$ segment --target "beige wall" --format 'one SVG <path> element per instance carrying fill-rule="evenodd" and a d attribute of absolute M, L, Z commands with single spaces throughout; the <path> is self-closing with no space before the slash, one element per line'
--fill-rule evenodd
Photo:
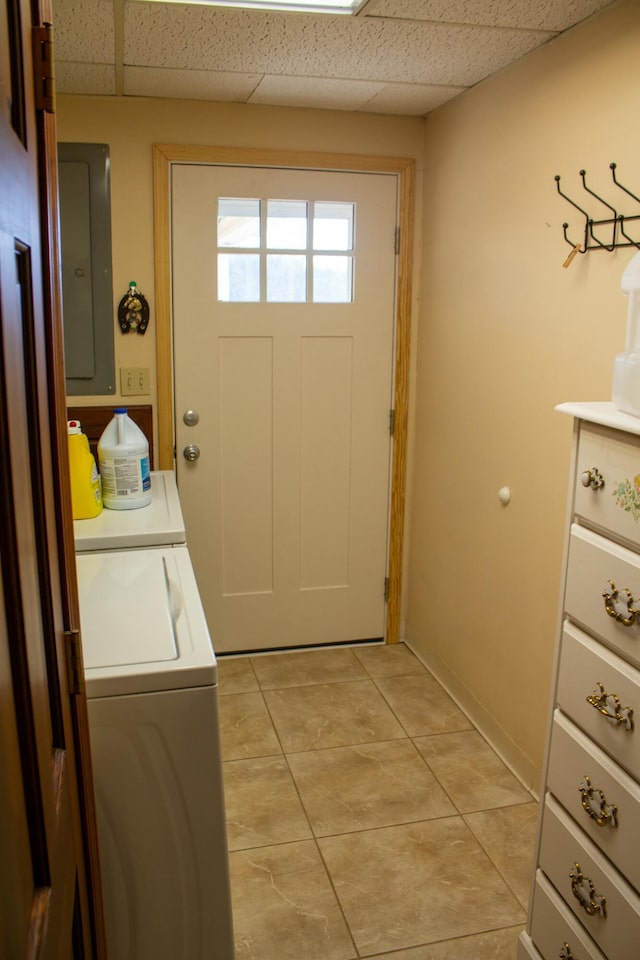
<path fill-rule="evenodd" d="M 627 300 L 619 292 L 620 276 L 631 252 L 596 252 L 576 259 L 568 271 L 561 268 L 568 249 L 562 238 L 562 221 L 578 222 L 555 191 L 554 174 L 561 173 L 566 190 L 580 196 L 578 170 L 585 167 L 595 188 L 613 197 L 623 196 L 609 186 L 609 161 L 617 161 L 621 181 L 640 192 L 640 4 L 631 0 L 565 36 L 423 120 L 335 112 L 176 101 L 67 97 L 58 99 L 59 139 L 107 142 L 111 147 L 114 293 L 116 303 L 133 278 L 152 303 L 151 327 L 144 338 L 116 333 L 116 365 L 155 366 L 151 146 L 152 142 L 212 144 L 416 157 L 419 175 L 425 158 L 424 203 L 419 202 L 416 295 L 422 295 L 413 358 L 407 587 L 404 605 L 407 641 L 440 675 L 527 782 L 536 786 L 542 757 L 556 620 L 571 424 L 552 409 L 562 399 L 608 399 L 614 354 L 623 348 Z M 506 484 L 512 489 L 512 503 L 504 508 L 496 491 Z"/>
<path fill-rule="evenodd" d="M 640 213 L 640 207 L 611 185 L 609 162 L 617 162 L 619 180 L 640 196 L 640 3 L 627 1 L 578 28 L 429 116 L 426 121 L 422 286 L 417 355 L 417 396 L 413 434 L 415 447 L 406 630 L 409 642 L 436 669 L 527 781 L 537 787 L 542 758 L 555 633 L 572 422 L 552 409 L 561 400 L 609 399 L 614 354 L 623 350 L 627 300 L 620 292 L 621 273 L 635 251 L 595 252 L 577 257 L 569 269 L 561 268 L 569 249 L 562 238 L 562 222 L 580 223 L 556 192 L 554 174 L 561 174 L 563 188 L 598 219 L 607 213 L 584 193 L 577 172 L 586 167 L 589 183 L 628 215 Z M 510 506 L 501 506 L 497 491 L 506 484 L 512 491 Z"/>
<path fill-rule="evenodd" d="M 116 383 L 119 390 L 119 367 L 126 366 L 151 368 L 151 397 L 130 398 L 129 403 L 156 403 L 155 358 L 152 143 L 195 144 L 408 157 L 420 162 L 423 149 L 423 120 L 415 118 L 388 117 L 340 112 L 157 99 L 81 97 L 61 96 L 58 100 L 58 140 L 109 143 L 111 163 L 111 184 L 114 310 L 132 278 L 151 303 L 151 323 L 145 336 L 121 333 L 114 318 Z M 79 404 L 118 403 L 119 393 L 112 397 L 76 398 Z"/>

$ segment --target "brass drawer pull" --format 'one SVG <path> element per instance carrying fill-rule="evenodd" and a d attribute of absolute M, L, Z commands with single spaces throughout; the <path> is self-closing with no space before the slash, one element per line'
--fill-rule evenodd
<path fill-rule="evenodd" d="M 579 864 L 575 863 L 573 868 L 569 874 L 571 881 L 571 888 L 574 895 L 579 902 L 581 906 L 589 916 L 593 916 L 597 914 L 604 918 L 607 916 L 606 909 L 606 898 L 596 893 L 591 879 L 584 877 Z"/>
<path fill-rule="evenodd" d="M 604 604 L 606 613 L 624 626 L 629 626 L 633 625 L 638 617 L 640 617 L 640 611 L 632 608 L 636 602 L 627 587 L 619 591 L 612 580 L 609 580 L 610 592 L 603 592 Z M 626 615 L 617 610 L 615 604 L 619 602 L 626 605 Z M 621 598 L 621 594 L 627 595 Z"/>
<path fill-rule="evenodd" d="M 618 826 L 617 817 L 617 805 L 608 802 L 606 797 L 602 791 L 593 787 L 589 778 L 586 774 L 583 781 L 579 788 L 582 806 L 585 811 L 595 822 L 599 826 L 610 826 L 614 828 Z"/>
<path fill-rule="evenodd" d="M 583 486 L 596 490 L 604 487 L 604 478 L 597 469 L 598 468 L 593 467 L 582 472 L 580 479 Z"/>
<path fill-rule="evenodd" d="M 633 708 L 629 707 L 622 707 L 619 699 L 616 694 L 610 694 L 605 692 L 604 686 L 600 681 L 597 684 L 599 690 L 586 698 L 586 701 L 596 709 L 601 714 L 608 719 L 612 720 L 618 725 L 624 724 L 625 728 L 630 731 L 634 730 L 633 712 Z"/>
<path fill-rule="evenodd" d="M 574 960 L 574 956 L 568 943 L 566 941 L 563 945 L 559 955 L 560 960 Z"/>

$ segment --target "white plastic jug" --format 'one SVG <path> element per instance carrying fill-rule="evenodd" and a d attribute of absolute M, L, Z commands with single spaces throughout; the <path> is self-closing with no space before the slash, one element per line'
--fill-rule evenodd
<path fill-rule="evenodd" d="M 615 357 L 612 391 L 612 400 L 617 409 L 640 418 L 640 253 L 636 253 L 622 274 L 621 291 L 629 296 L 625 352 Z"/>
<path fill-rule="evenodd" d="M 102 487 L 103 504 L 107 509 L 123 510 L 140 508 L 150 503 L 152 495 L 151 490 L 149 451 L 148 441 L 144 434 L 128 415 L 127 408 L 115 408 L 113 420 L 105 428 L 98 444 L 98 453 Z"/>

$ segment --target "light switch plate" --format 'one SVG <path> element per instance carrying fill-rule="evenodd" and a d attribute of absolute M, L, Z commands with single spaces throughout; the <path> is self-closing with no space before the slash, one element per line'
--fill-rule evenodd
<path fill-rule="evenodd" d="M 121 396 L 150 395 L 150 372 L 149 368 L 130 367 L 121 367 L 120 374 Z"/>

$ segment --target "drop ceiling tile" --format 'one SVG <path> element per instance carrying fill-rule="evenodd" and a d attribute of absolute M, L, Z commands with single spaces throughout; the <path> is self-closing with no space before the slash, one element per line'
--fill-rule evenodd
<path fill-rule="evenodd" d="M 365 112 L 419 116 L 423 116 L 465 91 L 465 87 L 417 85 L 407 84 L 387 84 L 364 105 L 360 109 Z"/>
<path fill-rule="evenodd" d="M 142 3 L 137 0 L 52 0 L 56 38 L 56 69 L 59 92 L 115 95 L 116 23 L 124 29 L 124 94 L 263 103 L 276 103 L 423 116 L 466 88 L 517 61 L 562 30 L 611 5 L 611 0 L 438 0 L 371 0 L 360 17 L 337 17 L 215 8 L 203 5 Z"/>
<path fill-rule="evenodd" d="M 160 97 L 165 98 L 198 99 L 226 102 L 246 102 L 261 79 L 262 74 L 227 73 L 202 70 L 188 70 L 125 66 L 124 71 L 124 94 L 130 96 Z"/>
<path fill-rule="evenodd" d="M 67 94 L 111 96 L 116 95 L 116 84 L 115 69 L 113 65 L 105 64 L 62 62 L 57 61 L 55 69 L 56 92 L 60 94 Z"/>
<path fill-rule="evenodd" d="M 113 0 L 54 0 L 55 55 L 60 61 L 98 63 L 113 63 L 115 58 L 115 37 L 113 7 Z"/>
<path fill-rule="evenodd" d="M 250 98 L 249 103 L 345 110 L 357 110 L 383 88 L 381 84 L 362 81 L 301 77 L 279 76 L 265 76 Z"/>
<path fill-rule="evenodd" d="M 227 72 L 251 72 L 280 75 L 464 86 L 472 85 L 528 53 L 553 34 L 516 30 L 489 30 L 484 28 L 385 20 L 376 18 L 331 17 L 224 10 L 194 5 L 132 3 L 125 7 L 125 62 L 139 65 L 199 69 L 215 68 Z"/>
<path fill-rule="evenodd" d="M 563 30 L 612 4 L 610 0 L 538 0 L 534 3 L 529 0 L 372 0 L 364 12 L 364 16 L 396 18 L 403 19 L 541 30 L 554 32 Z"/>

